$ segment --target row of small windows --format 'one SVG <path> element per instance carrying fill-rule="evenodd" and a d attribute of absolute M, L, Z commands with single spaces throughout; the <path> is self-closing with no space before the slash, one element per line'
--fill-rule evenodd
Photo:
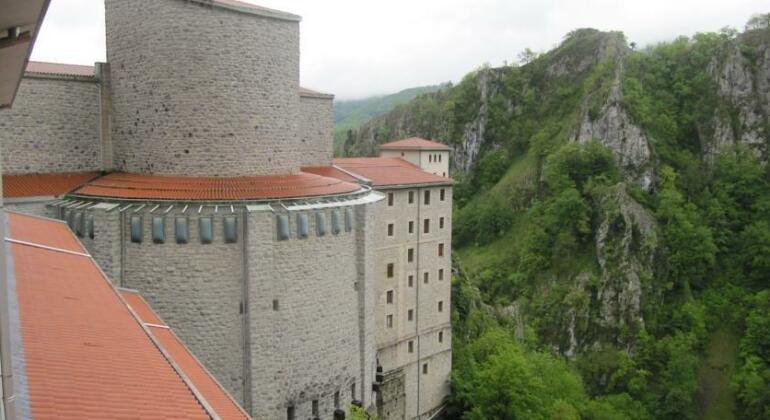
<path fill-rule="evenodd" d="M 92 214 L 81 211 L 64 210 L 63 218 L 69 227 L 77 236 L 82 237 L 87 236 L 92 239 L 95 237 L 94 228 L 94 219 Z"/>
<path fill-rule="evenodd" d="M 392 237 L 395 235 L 395 223 L 388 223 L 387 228 L 387 236 Z M 426 234 L 430 233 L 430 219 L 424 219 L 423 228 L 423 233 Z M 414 221 L 408 221 L 407 234 L 414 234 Z M 445 217 L 439 217 L 439 229 L 444 229 L 445 225 Z"/>
<path fill-rule="evenodd" d="M 320 405 L 318 399 L 313 399 L 311 405 L 312 415 L 317 419 L 320 415 Z M 287 420 L 296 420 L 296 407 L 292 405 L 287 407 Z M 333 407 L 336 409 L 340 409 L 341 404 L 340 391 L 335 391 L 333 398 Z M 355 382 L 351 384 L 351 399 L 355 401 L 356 399 L 356 387 Z"/>
<path fill-rule="evenodd" d="M 434 153 L 436 154 L 429 154 L 429 163 L 437 162 L 438 163 L 442 162 L 442 154 L 438 153 Z"/>
<path fill-rule="evenodd" d="M 353 231 L 353 213 L 351 208 L 344 208 L 344 215 L 341 210 L 337 209 L 331 211 L 331 223 L 330 232 L 335 235 L 341 233 L 343 228 L 347 232 Z M 288 214 L 279 214 L 276 219 L 277 227 L 277 236 L 279 240 L 288 240 L 291 236 L 290 220 Z M 296 216 L 296 237 L 302 239 L 308 238 L 310 229 L 309 224 L 309 215 L 305 213 L 298 213 Z M 329 230 L 326 223 L 326 213 L 318 211 L 315 215 L 315 234 L 320 237 L 325 236 Z"/>
<path fill-rule="evenodd" d="M 431 197 L 431 190 L 424 190 L 423 195 L 423 205 L 430 205 Z M 388 206 L 395 206 L 395 192 L 388 192 Z M 446 200 L 446 189 L 442 188 L 439 191 L 439 200 L 443 202 Z M 408 191 L 408 204 L 414 204 L 414 191 Z"/>
<path fill-rule="evenodd" d="M 412 353 L 414 353 L 414 340 L 409 340 L 407 344 L 407 352 L 411 354 Z M 443 331 L 439 331 L 437 335 L 437 339 L 438 343 L 443 343 L 444 341 L 444 333 Z"/>
<path fill-rule="evenodd" d="M 386 274 L 387 278 L 393 278 L 394 276 L 395 267 L 393 263 L 388 263 L 387 265 Z M 410 288 L 414 287 L 414 275 L 410 274 L 407 278 L 407 284 Z M 443 281 L 445 276 L 444 275 L 444 268 L 437 270 L 437 276 L 439 281 Z M 426 271 L 423 274 L 423 282 L 425 285 L 429 283 L 430 272 Z"/>
<path fill-rule="evenodd" d="M 176 243 L 181 244 L 186 244 L 190 241 L 189 226 L 189 217 L 181 216 L 174 217 L 174 238 Z M 152 216 L 150 233 L 152 242 L 158 244 L 166 243 L 166 218 L 162 216 Z M 198 224 L 199 240 L 201 244 L 211 244 L 214 240 L 213 217 L 199 217 Z M 236 216 L 226 216 L 222 218 L 223 222 L 223 237 L 225 243 L 235 243 L 238 239 L 238 221 Z M 142 243 L 144 239 L 144 216 L 140 215 L 131 215 L 129 222 L 131 243 Z"/>

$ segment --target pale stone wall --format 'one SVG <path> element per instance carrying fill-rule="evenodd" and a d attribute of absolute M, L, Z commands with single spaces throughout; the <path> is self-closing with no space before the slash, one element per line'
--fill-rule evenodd
<path fill-rule="evenodd" d="M 382 189 L 383 195 L 393 194 L 393 206 L 385 205 L 377 227 L 381 238 L 377 256 L 375 279 L 377 283 L 377 335 L 378 361 L 386 372 L 396 369 L 403 369 L 406 392 L 406 418 L 413 418 L 427 413 L 438 407 L 448 392 L 449 373 L 451 369 L 451 333 L 450 314 L 451 274 L 451 227 L 452 195 L 451 186 L 437 186 L 428 188 L 398 189 Z M 393 263 L 394 268 L 393 278 L 387 278 L 387 265 Z M 424 205 L 424 194 L 426 190 L 430 190 L 430 204 Z M 431 220 L 429 233 L 424 233 L 424 219 Z M 393 328 L 387 328 L 387 315 L 393 315 Z M 422 363 L 429 363 L 428 374 L 422 375 Z M 438 244 L 444 244 L 443 257 L 438 255 Z M 409 248 L 414 250 L 412 263 L 408 261 Z M 388 236 L 388 224 L 393 224 L 393 236 Z M 393 303 L 388 303 L 388 291 L 393 291 Z M 443 341 L 438 343 L 438 331 L 443 331 Z M 440 189 L 445 190 L 444 201 L 440 200 Z M 443 301 L 443 311 L 438 311 L 438 301 Z M 409 221 L 414 222 L 413 232 L 409 233 Z M 443 270 L 443 279 L 439 281 L 439 270 Z M 410 190 L 413 194 L 413 203 L 409 203 Z M 432 360 L 444 353 L 450 356 Z M 409 342 L 413 343 L 413 351 L 409 353 Z M 440 228 L 440 218 L 444 219 L 444 226 Z M 429 276 L 426 284 L 424 276 L 426 272 Z M 411 288 L 408 280 L 413 275 Z M 409 321 L 409 310 L 414 313 Z"/>
<path fill-rule="evenodd" d="M 424 171 L 437 175 L 446 177 L 450 177 L 449 166 L 450 155 L 449 151 L 441 151 L 419 150 L 410 149 L 402 150 L 391 150 L 381 150 L 380 157 L 400 158 L 419 167 Z"/>
<path fill-rule="evenodd" d="M 3 150 L 3 169 L 6 174 L 44 173 L 90 171 L 100 169 L 99 119 L 99 86 L 95 78 L 63 78 L 34 76 L 25 76 L 20 84 L 13 107 L 0 113 L 0 140 Z"/>
<path fill-rule="evenodd" d="M 106 27 L 107 55 L 110 65 L 112 96 L 112 139 L 116 167 L 124 171 L 170 175 L 221 176 L 263 175 L 298 171 L 303 152 L 299 138 L 299 22 L 243 13 L 181 0 L 106 0 Z"/>
<path fill-rule="evenodd" d="M 334 132 L 333 109 L 333 97 L 329 95 L 301 95 L 300 100 L 301 110 L 300 125 L 300 132 L 302 152 L 301 166 L 331 166 L 333 157 L 333 140 Z"/>
<path fill-rule="evenodd" d="M 20 201 L 12 199 L 6 199 L 5 206 L 7 210 L 38 216 L 53 218 L 57 216 L 55 213 L 48 205 L 52 200 L 43 201 L 39 200 L 35 201 Z"/>

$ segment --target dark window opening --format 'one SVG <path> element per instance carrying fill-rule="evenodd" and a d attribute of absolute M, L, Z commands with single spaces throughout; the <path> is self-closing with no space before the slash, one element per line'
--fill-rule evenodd
<path fill-rule="evenodd" d="M 394 264 L 392 263 L 388 263 L 387 266 L 387 276 L 388 278 L 392 278 L 394 275 Z"/>

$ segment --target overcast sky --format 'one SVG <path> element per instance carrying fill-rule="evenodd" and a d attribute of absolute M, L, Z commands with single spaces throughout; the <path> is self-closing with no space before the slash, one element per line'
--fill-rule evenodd
<path fill-rule="evenodd" d="M 567 32 L 576 28 L 591 27 L 603 30 L 620 30 L 640 46 L 702 31 L 716 31 L 727 25 L 740 29 L 752 14 L 770 12 L 767 0 L 641 0 L 631 1 L 585 0 L 577 1 L 554 0 L 244 0 L 301 15 L 301 83 L 306 87 L 336 94 L 339 100 L 393 92 L 406 88 L 461 79 L 463 75 L 485 63 L 493 65 L 516 61 L 516 55 L 526 47 L 543 52 L 557 44 Z M 87 64 L 105 60 L 104 21 L 104 0 L 52 0 L 32 56 L 34 60 Z"/>

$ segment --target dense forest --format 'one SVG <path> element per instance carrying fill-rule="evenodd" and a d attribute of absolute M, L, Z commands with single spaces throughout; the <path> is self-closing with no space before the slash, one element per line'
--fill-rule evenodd
<path fill-rule="evenodd" d="M 569 32 L 558 47 L 540 55 L 527 50 L 518 65 L 479 69 L 455 85 L 419 97 L 370 122 L 349 135 L 344 146 L 347 155 L 375 154 L 378 143 L 413 135 L 440 140 L 454 147 L 453 167 L 455 180 L 453 300 L 452 305 L 454 363 L 448 413 L 451 418 L 484 419 L 770 419 L 770 164 L 770 14 L 755 16 L 741 33 L 728 27 L 717 33 L 702 33 L 639 49 L 621 33 L 582 29 Z"/>

